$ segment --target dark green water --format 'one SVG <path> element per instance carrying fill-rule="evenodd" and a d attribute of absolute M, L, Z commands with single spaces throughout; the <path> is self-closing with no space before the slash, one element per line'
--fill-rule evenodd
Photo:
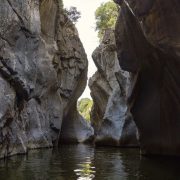
<path fill-rule="evenodd" d="M 139 149 L 130 149 L 108 148 L 98 148 L 94 149 L 93 147 L 85 145 L 64 145 L 57 150 L 49 149 L 36 150 L 32 151 L 26 156 L 16 156 L 12 157 L 5 161 L 0 161 L 0 180 L 88 180 L 92 179 L 97 180 L 180 180 L 180 160 L 174 159 L 160 159 L 162 158 L 150 159 L 146 158 L 139 155 Z"/>

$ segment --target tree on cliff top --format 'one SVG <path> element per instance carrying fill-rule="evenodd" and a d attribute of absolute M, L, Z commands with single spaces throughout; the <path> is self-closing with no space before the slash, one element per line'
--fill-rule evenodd
<path fill-rule="evenodd" d="M 74 23 L 76 23 L 81 16 L 81 13 L 78 11 L 76 7 L 71 6 L 69 9 L 65 9 L 65 12 L 70 20 Z"/>
<path fill-rule="evenodd" d="M 101 40 L 104 34 L 104 31 L 109 28 L 113 28 L 115 27 L 116 19 L 117 21 L 118 11 L 118 7 L 113 1 L 109 1 L 105 3 L 103 3 L 99 6 L 101 7 L 98 7 L 95 13 L 96 23 L 96 29 L 98 32 L 98 36 L 100 39 Z"/>

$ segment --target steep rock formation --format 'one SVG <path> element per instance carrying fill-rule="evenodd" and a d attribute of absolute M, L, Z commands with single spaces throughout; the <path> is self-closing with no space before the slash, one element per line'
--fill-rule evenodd
<path fill-rule="evenodd" d="M 62 141 L 65 133 L 70 132 L 71 136 L 75 142 L 86 140 L 93 132 L 92 128 L 86 124 L 77 112 L 76 107 L 76 101 L 86 86 L 87 70 L 87 58 L 82 45 L 78 37 L 77 31 L 72 23 L 63 12 L 61 0 L 54 0 L 50 1 L 44 0 L 1 0 L 0 5 L 0 157 L 9 156 L 14 154 L 23 153 L 32 148 L 49 147 L 58 144 L 60 138 Z M 68 113 L 72 113 L 70 118 Z M 85 133 L 84 129 L 88 130 Z M 78 130 L 78 136 L 76 133 Z"/>
<path fill-rule="evenodd" d="M 134 122 L 127 108 L 126 101 L 126 94 L 128 86 L 129 78 L 129 74 L 120 69 L 117 57 L 114 33 L 110 28 L 106 32 L 102 42 L 98 48 L 94 51 L 92 56 L 98 70 L 89 81 L 89 86 L 91 90 L 91 95 L 93 99 L 94 103 L 91 120 L 95 131 L 95 143 L 104 145 L 127 146 L 138 146 L 136 135 L 136 127 Z"/>
<path fill-rule="evenodd" d="M 180 17 L 180 2 L 177 0 L 170 1 L 166 0 L 116 0 L 121 6 L 121 10 L 116 29 L 116 35 L 118 58 L 122 69 L 126 70 L 132 73 L 131 92 L 130 91 L 129 104 L 135 121 L 139 131 L 142 153 L 147 154 L 176 155 L 180 155 L 180 138 L 179 134 L 180 128 L 180 78 L 179 74 L 180 64 L 180 25 L 179 21 Z"/>

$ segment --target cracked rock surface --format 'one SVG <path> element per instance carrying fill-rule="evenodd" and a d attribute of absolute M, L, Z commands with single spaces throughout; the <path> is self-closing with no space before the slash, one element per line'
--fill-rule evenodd
<path fill-rule="evenodd" d="M 95 143 L 98 145 L 108 145 L 130 147 L 134 147 L 138 146 L 137 133 L 136 126 L 131 115 L 128 110 L 127 106 L 126 97 L 126 93 L 129 87 L 129 73 L 124 71 L 120 68 L 117 56 L 116 47 L 115 42 L 114 31 L 110 29 L 107 29 L 104 37 L 99 47 L 96 48 L 92 56 L 98 70 L 89 81 L 89 86 L 91 90 L 91 95 L 94 101 L 94 105 L 91 114 L 91 119 L 95 132 Z"/>
<path fill-rule="evenodd" d="M 83 142 L 93 135 L 93 130 L 78 113 L 76 107 L 77 100 L 83 91 L 86 85 L 87 75 L 87 56 L 79 39 L 77 30 L 73 24 L 64 13 L 61 0 L 54 0 L 50 1 L 42 0 L 1 0 L 0 5 L 0 157 L 10 156 L 15 154 L 26 153 L 28 149 L 35 148 L 48 147 L 59 144 L 63 141 Z"/>

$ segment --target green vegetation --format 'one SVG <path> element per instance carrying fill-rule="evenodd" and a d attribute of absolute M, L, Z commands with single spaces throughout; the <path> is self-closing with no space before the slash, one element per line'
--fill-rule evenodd
<path fill-rule="evenodd" d="M 78 8 L 72 6 L 68 9 L 65 9 L 65 12 L 69 18 L 73 23 L 76 23 L 81 16 L 81 13 L 76 9 Z"/>
<path fill-rule="evenodd" d="M 93 105 L 93 101 L 91 99 L 87 98 L 82 98 L 79 102 L 78 100 L 77 107 L 77 108 L 80 114 L 89 122 L 90 122 L 90 115 L 91 109 Z"/>
<path fill-rule="evenodd" d="M 115 26 L 115 24 L 117 19 L 118 13 L 119 9 L 118 11 L 118 7 L 113 1 L 109 1 L 105 3 L 103 3 L 99 6 L 101 7 L 98 7 L 95 13 L 96 23 L 96 29 L 98 32 L 98 36 L 100 39 L 101 40 L 104 34 L 104 31 L 109 28 L 114 28 Z"/>

